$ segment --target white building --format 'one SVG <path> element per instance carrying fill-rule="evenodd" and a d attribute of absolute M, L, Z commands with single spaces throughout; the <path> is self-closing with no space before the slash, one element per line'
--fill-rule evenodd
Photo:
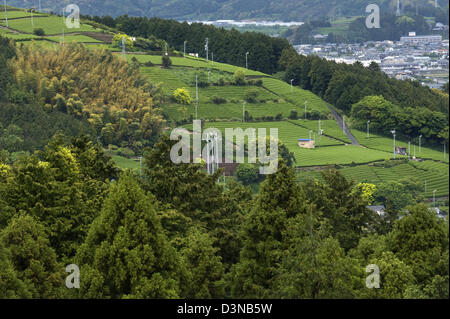
<path fill-rule="evenodd" d="M 408 44 L 414 44 L 433 43 L 441 43 L 442 41 L 442 36 L 440 35 L 427 35 L 425 36 L 407 36 L 401 37 L 400 42 Z"/>

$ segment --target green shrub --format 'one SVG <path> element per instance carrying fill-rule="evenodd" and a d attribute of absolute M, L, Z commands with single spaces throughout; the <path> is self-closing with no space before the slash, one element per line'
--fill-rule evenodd
<path fill-rule="evenodd" d="M 118 47 L 122 48 L 122 39 L 124 39 L 125 45 L 126 48 L 129 49 L 133 48 L 134 44 L 134 43 L 130 36 L 126 35 L 127 34 L 117 33 L 119 34 L 115 34 L 112 40 L 112 44 L 114 47 Z"/>
<path fill-rule="evenodd" d="M 252 183 L 257 182 L 259 178 L 258 169 L 255 165 L 251 164 L 241 163 L 238 167 L 235 174 L 236 174 L 237 179 L 243 183 L 244 185 L 248 185 Z"/>
<path fill-rule="evenodd" d="M 259 91 L 255 89 L 251 89 L 246 92 L 244 97 L 245 101 L 249 102 L 250 103 L 258 103 L 259 101 L 258 102 Z"/>
<path fill-rule="evenodd" d="M 117 154 L 121 156 L 123 156 L 129 158 L 135 155 L 135 152 L 129 148 L 125 147 L 122 147 L 118 149 Z"/>
<path fill-rule="evenodd" d="M 208 76 L 206 72 L 199 72 L 197 75 L 197 81 L 198 87 L 203 88 L 205 88 L 209 86 L 210 84 L 208 81 Z M 195 77 L 193 80 L 193 86 L 195 86 Z"/>
<path fill-rule="evenodd" d="M 162 58 L 162 66 L 165 68 L 170 68 L 171 64 L 172 66 L 172 61 L 168 55 L 163 55 Z"/>
<path fill-rule="evenodd" d="M 173 96 L 176 102 L 180 104 L 183 104 L 188 105 L 192 103 L 192 99 L 189 91 L 185 88 L 180 88 L 176 90 L 175 89 Z"/>
<path fill-rule="evenodd" d="M 291 110 L 290 112 L 289 119 L 293 120 L 297 120 L 298 118 L 298 112 L 295 110 Z"/>
<path fill-rule="evenodd" d="M 245 76 L 245 72 L 243 70 L 239 69 L 235 71 L 234 76 L 234 83 L 237 85 L 246 85 L 247 81 L 246 83 Z"/>
<path fill-rule="evenodd" d="M 224 104 L 228 101 L 225 98 L 217 96 L 213 96 L 211 99 L 211 102 L 215 104 Z"/>
<path fill-rule="evenodd" d="M 33 34 L 37 36 L 45 36 L 45 31 L 41 28 L 36 28 L 33 30 Z"/>

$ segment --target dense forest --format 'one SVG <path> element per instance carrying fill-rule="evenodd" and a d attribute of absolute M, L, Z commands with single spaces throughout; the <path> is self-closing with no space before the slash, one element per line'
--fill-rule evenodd
<path fill-rule="evenodd" d="M 89 19 L 117 29 L 131 36 L 148 38 L 152 36 L 166 41 L 172 47 L 181 52 L 184 50 L 184 41 L 186 41 L 186 47 L 187 53 L 198 53 L 200 57 L 206 58 L 205 43 L 207 37 L 209 40 L 209 59 L 216 61 L 244 67 L 246 66 L 245 54 L 249 51 L 250 55 L 248 62 L 248 68 L 270 74 L 274 73 L 278 71 L 278 60 L 280 59 L 282 51 L 290 46 L 287 40 L 279 38 L 274 38 L 260 33 L 250 32 L 242 33 L 236 30 L 229 30 L 199 23 L 194 23 L 190 24 L 186 22 L 182 23 L 172 20 L 166 20 L 158 18 L 141 18 L 135 17 L 121 16 L 115 19 L 108 17 L 85 17 Z"/>
<path fill-rule="evenodd" d="M 258 194 L 238 182 L 232 181 L 223 186 L 216 183 L 218 174 L 208 175 L 201 165 L 173 164 L 169 157 L 170 149 L 175 142 L 164 137 L 146 153 L 142 177 L 130 172 L 120 172 L 102 150 L 84 137 L 67 139 L 58 134 L 42 151 L 20 158 L 11 165 L 0 164 L 0 298 L 308 298 L 449 298 L 449 247 L 448 220 L 439 219 L 426 205 L 409 206 L 402 219 L 397 218 L 400 211 L 391 206 L 384 218 L 365 208 L 374 197 L 372 186 L 346 180 L 338 171 L 330 169 L 322 174 L 323 180 L 297 184 L 294 170 L 280 161 L 279 170 L 264 181 Z M 80 267 L 81 289 L 67 289 L 64 284 L 65 266 L 73 263 Z M 370 264 L 378 264 L 381 270 L 381 289 L 365 288 L 365 267 Z"/>
<path fill-rule="evenodd" d="M 382 133 L 387 134 L 394 128 L 403 133 L 404 137 L 413 138 L 422 135 L 429 141 L 435 144 L 448 143 L 449 97 L 447 92 L 422 86 L 418 81 L 403 81 L 390 78 L 382 72 L 377 64 L 373 63 L 367 68 L 358 62 L 352 65 L 330 61 L 314 56 L 306 56 L 298 55 L 294 49 L 284 50 L 279 66 L 284 69 L 282 74 L 286 82 L 294 78 L 294 84 L 304 89 L 312 91 L 353 119 L 355 124 L 365 125 L 367 120 L 371 120 L 375 129 Z"/>
<path fill-rule="evenodd" d="M 210 176 L 201 164 L 173 164 L 169 155 L 174 144 L 164 132 L 165 123 L 153 100 L 155 89 L 142 78 L 135 62 L 128 63 L 104 50 L 89 50 L 81 45 L 65 45 L 53 50 L 20 45 L 0 37 L 0 206 L 0 298 L 309 298 L 449 298 L 449 224 L 423 203 L 419 184 L 409 180 L 391 182 L 380 186 L 348 180 L 334 168 L 324 169 L 320 178 L 299 183 L 286 148 L 280 155 L 278 171 L 265 179 L 257 192 L 235 180 L 217 183 L 221 170 Z M 242 34 L 197 24 L 190 25 L 155 19 L 121 17 L 114 21 L 118 28 L 130 35 L 162 38 L 179 50 L 184 40 L 193 41 L 191 50 L 202 50 L 204 37 L 210 37 L 210 51 L 219 52 L 218 60 L 242 65 L 246 49 L 255 52 L 253 68 L 295 79 L 294 83 L 323 97 L 357 122 L 369 118 L 382 123 L 388 117 L 412 135 L 427 128 L 426 138 L 437 143 L 448 138 L 448 94 L 423 87 L 414 82 L 391 80 L 374 64 L 365 69 L 361 64 L 346 66 L 312 57 L 300 56 L 284 41 L 253 34 Z M 112 144 L 126 150 L 145 149 L 142 170 L 120 170 L 104 150 Z M 80 289 L 68 289 L 65 284 L 66 266 L 74 263 L 80 267 Z M 381 289 L 368 289 L 366 266 L 377 264 L 381 272 Z M 380 199 L 386 204 L 386 215 L 380 216 L 366 207 Z M 222 60 L 220 50 L 232 52 Z"/>
<path fill-rule="evenodd" d="M 307 21 L 313 19 L 328 17 L 359 16 L 364 15 L 366 6 L 374 2 L 370 0 L 257 0 L 155 0 L 150 1 L 132 0 L 115 1 L 111 0 L 77 0 L 83 14 L 106 16 L 104 15 L 118 16 L 126 13 L 131 16 L 157 17 L 184 20 L 234 19 L 238 20 L 247 19 L 262 19 L 288 21 Z M 420 8 L 420 13 L 424 16 L 437 16 L 442 13 L 443 9 L 434 7 L 434 0 L 402 0 L 402 12 L 416 12 L 416 7 Z M 42 7 L 59 13 L 62 6 L 69 4 L 70 0 L 42 0 Z M 395 12 L 397 0 L 378 0 L 377 3 L 384 12 Z M 9 4 L 20 7 L 31 7 L 36 6 L 35 0 L 10 0 Z M 448 6 L 446 0 L 438 0 L 441 7 Z"/>
<path fill-rule="evenodd" d="M 89 50 L 81 45 L 71 44 L 56 50 L 37 49 L 32 46 L 20 46 L 17 50 L 13 49 L 6 39 L 1 38 L 2 46 L 8 49 L 2 52 L 3 68 L 8 68 L 2 75 L 0 91 L 2 89 L 1 101 L 0 144 L 3 150 L 11 153 L 19 151 L 32 151 L 37 148 L 41 148 L 51 135 L 61 131 L 70 136 L 76 136 L 84 132 L 94 137 L 105 146 L 112 145 L 119 147 L 122 153 L 133 153 L 153 144 L 157 139 L 164 124 L 162 116 L 152 102 L 152 87 L 142 78 L 137 65 L 128 63 L 104 50 Z"/>

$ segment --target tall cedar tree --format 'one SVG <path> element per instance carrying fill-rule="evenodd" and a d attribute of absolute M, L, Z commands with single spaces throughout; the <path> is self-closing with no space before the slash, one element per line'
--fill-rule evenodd
<path fill-rule="evenodd" d="M 172 298 L 181 297 L 180 283 L 184 267 L 181 259 L 177 252 L 170 244 L 165 234 L 155 208 L 155 200 L 152 195 L 147 196 L 134 177 L 129 174 L 123 174 L 118 182 L 111 184 L 110 192 L 105 201 L 100 215 L 92 224 L 85 242 L 80 248 L 76 258 L 83 276 L 79 296 L 85 298 Z"/>

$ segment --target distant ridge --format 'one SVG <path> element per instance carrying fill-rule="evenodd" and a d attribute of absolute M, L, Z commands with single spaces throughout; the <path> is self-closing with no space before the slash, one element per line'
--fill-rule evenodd
<path fill-rule="evenodd" d="M 374 0 L 144 0 L 123 0 L 119 1 L 107 0 L 78 0 L 77 4 L 81 7 L 81 14 L 103 16 L 108 15 L 115 16 L 124 15 L 168 18 L 180 20 L 202 20 L 233 19 L 237 20 L 248 19 L 260 19 L 288 21 L 304 21 L 326 17 L 349 16 L 365 15 L 365 7 Z M 402 0 L 402 12 L 410 11 L 415 12 L 417 6 L 423 15 L 432 15 L 434 11 L 434 1 L 424 0 Z M 66 5 L 73 2 L 68 0 L 41 0 L 41 8 L 59 12 Z M 8 0 L 9 5 L 27 8 L 38 6 L 38 0 Z M 395 13 L 397 6 L 397 0 L 377 0 L 382 10 Z M 440 5 L 448 7 L 448 1 L 439 0 Z"/>

